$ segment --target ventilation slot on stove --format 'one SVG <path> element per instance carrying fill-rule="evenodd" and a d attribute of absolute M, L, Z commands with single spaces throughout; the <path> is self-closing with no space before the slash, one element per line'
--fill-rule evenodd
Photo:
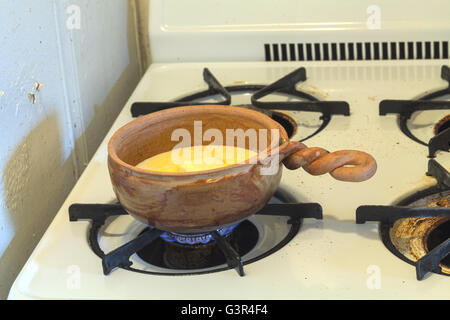
<path fill-rule="evenodd" d="M 449 59 L 449 52 L 448 41 L 436 41 L 414 42 L 358 42 L 336 43 L 284 43 L 264 44 L 265 61 L 327 61 L 350 60 L 396 60 L 437 59 Z"/>

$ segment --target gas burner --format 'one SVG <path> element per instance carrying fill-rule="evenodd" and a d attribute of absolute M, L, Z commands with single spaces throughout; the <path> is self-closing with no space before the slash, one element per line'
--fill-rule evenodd
<path fill-rule="evenodd" d="M 264 258 L 282 248 L 297 235 L 304 218 L 322 219 L 322 207 L 318 204 L 312 203 L 308 204 L 294 203 L 293 197 L 279 189 L 274 196 L 264 208 L 254 215 L 236 225 L 219 229 L 207 234 L 193 234 L 185 235 L 170 233 L 146 226 L 128 216 L 127 212 L 118 204 L 74 204 L 69 207 L 70 222 L 87 219 L 92 221 L 89 232 L 89 244 L 94 253 L 102 259 L 103 271 L 106 276 L 118 267 L 130 271 L 155 275 L 188 275 L 210 273 L 235 268 L 242 277 L 244 273 L 243 266 Z M 130 226 L 129 230 L 112 236 L 116 241 L 119 236 L 125 236 L 119 245 L 115 245 L 106 255 L 100 245 L 104 246 L 105 238 L 109 233 L 108 227 L 115 223 L 122 230 L 124 226 Z M 124 223 L 123 219 L 130 219 Z"/>
<path fill-rule="evenodd" d="M 227 261 L 218 243 L 210 236 L 211 240 L 205 243 L 187 244 L 182 244 L 175 241 L 167 242 L 161 237 L 136 253 L 143 261 L 155 266 L 167 269 L 174 269 L 191 270 L 212 268 L 227 264 Z M 232 228 L 234 229 L 227 234 L 221 237 L 234 249 L 238 256 L 242 257 L 252 250 L 257 244 L 259 237 L 259 233 L 257 227 L 247 220 Z"/>
<path fill-rule="evenodd" d="M 450 276 L 450 176 L 447 170 L 438 164 L 435 160 L 430 159 L 427 174 L 435 177 L 438 182 L 436 186 L 418 192 L 402 200 L 395 206 L 362 206 L 357 209 L 356 218 L 356 223 L 360 224 L 369 221 L 380 221 L 379 228 L 381 238 L 385 246 L 395 255 L 404 261 L 416 267 L 416 275 L 418 280 L 422 280 L 429 271 L 443 275 Z"/>
<path fill-rule="evenodd" d="M 222 105 L 231 105 L 231 98 L 235 99 L 242 96 L 251 95 L 250 103 L 246 102 L 233 103 L 233 105 L 242 107 L 251 108 L 264 113 L 282 125 L 285 129 L 291 138 L 295 133 L 298 125 L 302 126 L 306 134 L 302 136 L 299 140 L 304 141 L 322 131 L 330 122 L 333 115 L 341 115 L 350 116 L 349 103 L 341 101 L 320 101 L 315 97 L 297 89 L 297 83 L 306 81 L 306 72 L 305 68 L 300 68 L 294 71 L 270 85 L 257 85 L 249 84 L 226 86 L 222 86 L 206 67 L 203 72 L 204 79 L 208 86 L 207 90 L 188 95 L 177 99 L 172 102 L 135 102 L 131 107 L 131 112 L 133 117 L 147 114 L 168 108 L 180 106 L 199 105 L 209 105 L 213 104 Z M 314 119 L 310 116 L 302 116 L 301 118 L 309 118 L 299 124 L 288 114 L 284 111 L 291 112 L 295 112 L 316 113 L 320 114 L 319 119 Z M 283 101 L 283 97 L 293 99 L 296 101 Z M 311 122 L 316 124 L 311 126 Z"/>
<path fill-rule="evenodd" d="M 441 140 L 443 135 L 447 141 L 450 136 L 450 131 L 448 125 L 448 119 L 442 118 L 450 107 L 450 101 L 448 100 L 450 93 L 450 68 L 447 66 L 441 66 L 441 78 L 448 82 L 448 87 L 425 95 L 415 100 L 384 100 L 380 102 L 379 111 L 380 115 L 395 114 L 399 114 L 399 125 L 402 132 L 411 139 L 429 148 L 432 143 Z M 447 151 L 450 149 L 448 143 L 442 150 Z M 434 157 L 434 153 L 431 149 L 429 157 Z M 413 123 L 412 116 L 416 116 L 415 123 Z M 422 111 L 423 117 L 418 113 Z M 429 120 L 432 118 L 436 119 L 433 121 Z M 423 137 L 418 137 L 419 133 Z M 427 139 L 431 142 L 426 143 Z M 415 126 L 417 130 L 413 129 Z M 418 131 L 414 133 L 411 131 Z M 434 138 L 433 133 L 436 135 Z"/>
<path fill-rule="evenodd" d="M 194 245 L 197 244 L 206 244 L 214 239 L 211 233 L 205 233 L 183 234 L 171 232 L 164 232 L 160 237 L 164 240 L 168 242 L 176 242 L 180 244 Z M 236 224 L 231 226 L 220 228 L 217 231 L 218 234 L 223 237 L 231 233 L 238 224 Z M 148 228 L 152 229 L 151 227 Z"/>

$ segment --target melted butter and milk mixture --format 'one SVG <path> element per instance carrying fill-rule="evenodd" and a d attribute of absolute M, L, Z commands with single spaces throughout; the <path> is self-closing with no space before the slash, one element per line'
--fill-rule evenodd
<path fill-rule="evenodd" d="M 231 146 L 193 146 L 191 147 L 179 148 L 166 152 L 158 154 L 147 159 L 136 165 L 139 168 L 153 171 L 166 172 L 191 172 L 209 170 L 223 167 L 246 161 L 246 160 L 258 154 L 255 152 L 247 149 Z"/>

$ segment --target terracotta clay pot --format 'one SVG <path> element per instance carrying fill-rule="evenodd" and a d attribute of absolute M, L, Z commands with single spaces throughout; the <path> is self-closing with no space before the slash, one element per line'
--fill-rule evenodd
<path fill-rule="evenodd" d="M 313 148 L 306 148 L 302 143 L 290 142 L 285 129 L 270 118 L 259 112 L 239 107 L 208 105 L 173 108 L 153 113 L 130 122 L 115 133 L 108 144 L 108 166 L 114 191 L 120 203 L 130 215 L 143 222 L 164 231 L 183 233 L 195 233 L 213 231 L 219 227 L 234 224 L 259 211 L 274 194 L 280 182 L 282 171 L 281 161 L 285 161 L 292 170 L 312 160 L 299 155 L 313 149 L 316 158 L 324 155 Z M 193 145 L 198 144 L 194 140 L 194 121 L 202 121 L 202 132 L 212 129 L 217 129 L 226 137 L 226 129 L 268 129 L 269 133 L 263 147 L 258 149 L 259 155 L 247 162 L 207 171 L 172 173 L 149 171 L 134 166 L 150 157 L 173 149 L 180 142 L 170 139 L 174 130 L 183 128 L 189 131 Z M 268 161 L 275 159 L 280 164 L 272 174 L 264 174 Z M 353 181 L 362 181 L 374 175 L 373 163 L 361 176 Z M 271 139 L 270 128 L 280 133 L 278 139 Z M 201 142 L 208 146 L 211 141 Z M 370 162 L 371 156 L 363 161 Z M 348 158 L 345 164 L 352 163 Z M 263 145 L 258 139 L 258 146 Z M 246 149 L 249 143 L 246 139 Z"/>

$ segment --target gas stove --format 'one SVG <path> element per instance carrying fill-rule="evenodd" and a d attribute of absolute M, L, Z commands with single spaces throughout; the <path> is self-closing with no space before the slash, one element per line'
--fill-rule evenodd
<path fill-rule="evenodd" d="M 423 191 L 432 189 L 443 198 L 448 197 L 448 172 L 450 156 L 443 144 L 432 150 L 434 158 L 430 166 L 429 148 L 411 138 L 401 130 L 402 114 L 383 112 L 383 100 L 401 100 L 418 98 L 430 92 L 446 88 L 449 84 L 441 78 L 443 65 L 449 65 L 449 60 L 432 60 L 406 61 L 319 61 L 188 63 L 155 63 L 149 68 L 16 280 L 8 298 L 127 299 L 317 299 L 355 298 L 360 299 L 415 299 L 448 298 L 449 275 L 434 268 L 423 268 L 420 281 L 417 276 L 412 257 L 392 253 L 397 240 L 389 247 L 383 236 L 394 226 L 401 229 L 394 221 L 387 221 L 363 214 L 368 206 L 398 207 L 404 205 L 419 207 L 427 205 L 419 201 L 431 195 Z M 309 146 L 324 146 L 330 151 L 341 149 L 360 149 L 372 154 L 378 162 L 378 171 L 372 179 L 361 183 L 346 183 L 337 181 L 328 176 L 313 177 L 300 170 L 284 170 L 278 195 L 260 212 L 241 224 L 220 234 L 187 237 L 158 232 L 128 216 L 117 203 L 110 182 L 107 165 L 107 143 L 114 132 L 140 114 L 154 110 L 161 103 L 185 102 L 187 96 L 196 99 L 195 104 L 216 102 L 255 108 L 270 115 L 291 128 L 291 140 L 302 141 Z M 438 108 L 413 112 L 405 122 L 411 133 L 426 143 L 435 136 L 435 127 L 450 111 L 439 102 L 433 102 Z M 255 98 L 254 94 L 303 68 L 306 78 L 275 88 L 277 92 Z M 103 259 L 109 254 L 144 235 L 147 242 L 126 252 L 125 258 Z M 292 107 L 300 101 L 309 101 L 303 108 Z M 448 210 L 439 208 L 432 213 L 438 211 L 448 218 Z M 205 249 L 199 253 L 192 253 L 192 246 Z M 230 101 L 223 93 L 220 87 L 228 90 Z M 244 245 L 235 245 L 244 236 Z M 213 78 L 214 87 L 204 76 Z M 212 284 L 221 290 L 211 290 Z M 214 95 L 205 96 L 205 90 Z"/>

